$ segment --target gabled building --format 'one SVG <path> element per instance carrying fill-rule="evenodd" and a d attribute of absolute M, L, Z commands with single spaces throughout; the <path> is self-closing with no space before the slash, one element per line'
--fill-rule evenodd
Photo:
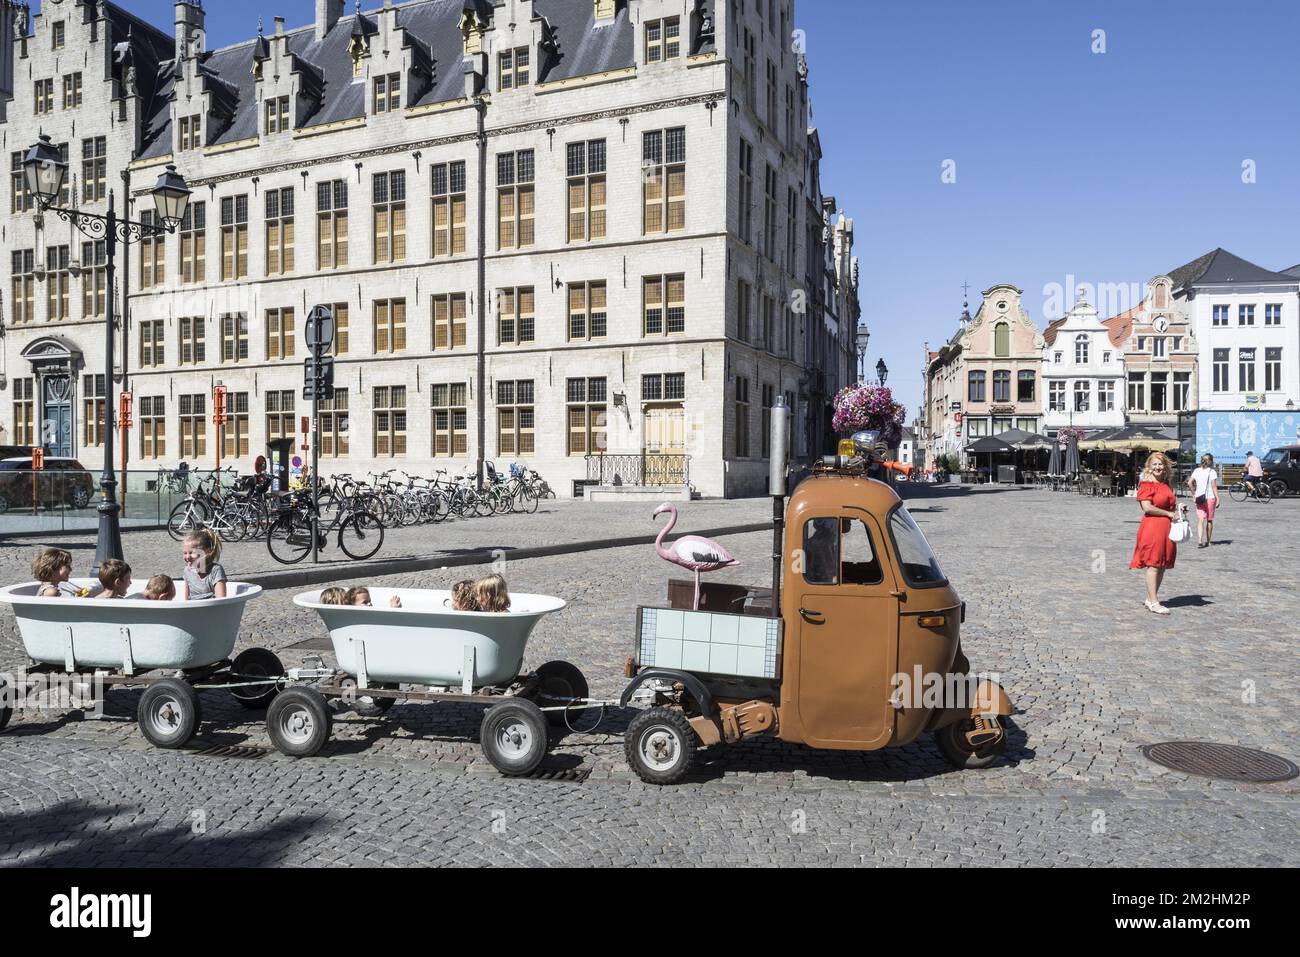
<path fill-rule="evenodd" d="M 1296 268 L 1278 273 L 1247 261 L 1219 247 L 1169 273 L 1172 300 L 1187 312 L 1197 344 L 1199 389 L 1194 407 L 1207 411 L 1282 410 L 1300 403 L 1300 278 Z"/>
<path fill-rule="evenodd" d="M 1087 302 L 1079 301 L 1065 316 L 1050 323 L 1044 333 L 1042 380 L 1044 408 L 1043 424 L 1049 437 L 1065 426 L 1087 429 L 1119 428 L 1124 424 L 1123 397 L 1124 365 L 1121 350 L 1111 331 L 1098 317 L 1097 310 Z"/>
<path fill-rule="evenodd" d="M 1173 278 L 1160 275 L 1149 282 L 1146 296 L 1137 306 L 1105 322 L 1112 341 L 1122 349 L 1125 376 L 1124 391 L 1126 423 L 1166 431 L 1172 436 L 1178 434 L 1179 416 L 1197 410 L 1200 387 L 1198 379 L 1198 342 L 1193 324 L 1186 309 L 1173 298 Z"/>
<path fill-rule="evenodd" d="M 10 152 L 4 270 L 7 392 L 0 400 L 0 443 L 35 444 L 94 463 L 120 389 L 135 395 L 130 467 L 229 464 L 246 471 L 270 439 L 296 438 L 303 401 L 304 316 L 316 304 L 332 305 L 337 323 L 334 390 L 320 409 L 322 472 L 474 470 L 485 460 L 526 462 L 566 495 L 588 481 L 692 487 L 709 496 L 765 492 L 769 451 L 766 409 L 784 393 L 795 410 L 795 448 L 821 452 L 811 408 L 841 386 L 854 318 L 851 221 L 826 217 L 820 185 L 809 189 L 808 65 L 790 49 L 794 4 L 679 0 L 427 0 L 348 10 L 342 0 L 317 0 L 312 24 L 250 23 L 246 41 L 209 50 L 198 0 L 176 2 L 170 31 L 150 25 L 108 0 L 47 0 L 36 18 L 11 5 L 15 29 L 3 38 L 13 77 L 1 132 Z M 105 289 L 102 248 L 51 215 L 34 217 L 17 167 L 41 132 L 67 148 L 70 200 L 99 213 L 115 188 L 118 211 L 148 220 L 150 186 L 173 163 L 194 192 L 178 233 L 152 238 L 119 252 L 117 290 Z M 113 382 L 103 382 L 103 303 L 114 293 L 123 327 Z M 213 425 L 212 389 L 226 387 L 229 422 Z M 820 312 L 796 308 L 817 294 Z"/>

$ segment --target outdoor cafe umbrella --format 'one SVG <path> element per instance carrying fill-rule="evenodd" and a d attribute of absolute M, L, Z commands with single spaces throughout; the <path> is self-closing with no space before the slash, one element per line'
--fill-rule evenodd
<path fill-rule="evenodd" d="M 1055 476 L 1061 475 L 1061 450 L 1059 442 L 1052 442 L 1048 467 L 1048 475 Z"/>
<path fill-rule="evenodd" d="M 1013 451 L 1012 446 L 998 437 L 986 436 L 975 441 L 965 447 L 964 451 L 971 455 L 988 454 L 989 458 L 989 464 L 990 480 L 992 480 L 994 472 L 993 467 L 993 458 L 994 454 Z"/>
<path fill-rule="evenodd" d="M 1158 429 L 1150 429 L 1139 426 L 1129 426 L 1102 435 L 1088 443 L 1090 447 L 1102 450 L 1131 453 L 1138 450 L 1169 452 L 1177 450 L 1180 445 L 1179 440 Z"/>
<path fill-rule="evenodd" d="M 1065 469 L 1064 471 L 1066 475 L 1077 475 L 1080 471 L 1079 448 L 1077 438 L 1071 437 L 1067 444 L 1065 456 Z"/>

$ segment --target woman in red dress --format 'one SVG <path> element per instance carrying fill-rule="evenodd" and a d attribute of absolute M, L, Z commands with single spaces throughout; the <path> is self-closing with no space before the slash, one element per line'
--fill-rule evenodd
<path fill-rule="evenodd" d="M 1168 608 L 1160 604 L 1158 594 L 1166 569 L 1175 567 L 1176 544 L 1169 539 L 1171 523 L 1187 506 L 1177 506 L 1175 492 L 1170 484 L 1173 469 L 1169 460 L 1163 453 L 1156 452 L 1149 456 L 1144 467 L 1137 493 L 1137 499 L 1143 511 L 1134 553 L 1129 567 L 1145 569 L 1147 598 L 1144 604 L 1149 611 L 1163 615 L 1170 613 Z"/>

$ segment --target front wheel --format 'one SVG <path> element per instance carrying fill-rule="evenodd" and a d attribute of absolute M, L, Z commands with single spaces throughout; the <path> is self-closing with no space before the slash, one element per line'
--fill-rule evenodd
<path fill-rule="evenodd" d="M 685 716 L 678 710 L 660 707 L 641 712 L 630 722 L 625 734 L 625 756 L 629 764 L 643 782 L 658 785 L 670 785 L 680 782 L 690 770 L 694 762 L 698 739 Z"/>
<path fill-rule="evenodd" d="M 493 706 L 485 713 L 480 730 L 480 741 L 486 757 L 498 771 L 507 776 L 523 776 L 535 771 L 544 758 L 548 747 L 548 728 L 546 720 L 538 706 L 531 701 L 519 697 Z"/>
<path fill-rule="evenodd" d="M 1248 492 L 1244 483 L 1234 483 L 1229 489 L 1229 495 L 1232 501 L 1238 503 L 1244 502 L 1248 496 Z"/>
<path fill-rule="evenodd" d="M 266 725 L 272 743 L 281 753 L 293 757 L 312 757 L 324 747 L 330 736 L 332 719 L 324 696 L 314 689 L 305 687 L 288 688 L 275 696 L 267 710 Z"/>
<path fill-rule="evenodd" d="M 1267 503 L 1271 501 L 1272 495 L 1270 484 L 1261 480 L 1256 483 L 1256 493 L 1259 501 L 1263 503 Z"/>
<path fill-rule="evenodd" d="M 295 513 L 287 513 L 274 520 L 268 532 L 267 539 L 268 551 L 275 560 L 283 564 L 294 564 L 303 560 L 311 552 L 312 534 L 310 523 L 305 516 Z"/>
<path fill-rule="evenodd" d="M 1269 484 L 1272 497 L 1277 498 L 1283 498 L 1287 496 L 1289 488 L 1285 481 L 1278 479 Z"/>
<path fill-rule="evenodd" d="M 197 729 L 200 718 L 200 707 L 198 695 L 194 688 L 186 682 L 177 678 L 165 678 L 149 686 L 141 697 L 137 714 L 138 724 L 143 735 L 154 746 L 165 749 L 180 748 L 192 738 Z"/>
<path fill-rule="evenodd" d="M 168 532 L 174 540 L 179 541 L 192 532 L 203 527 L 208 517 L 208 510 L 197 501 L 187 500 L 179 503 L 174 507 L 169 516 L 167 527 Z"/>
<path fill-rule="evenodd" d="M 1006 720 L 1003 716 L 992 718 L 965 718 L 934 732 L 936 742 L 945 759 L 955 768 L 962 770 L 987 768 L 995 763 L 1005 751 L 1007 743 Z M 996 731 L 994 738 L 989 736 Z"/>
<path fill-rule="evenodd" d="M 339 546 L 348 557 L 355 560 L 368 559 L 378 552 L 384 541 L 384 526 L 378 519 L 366 512 L 358 512 L 344 521 L 340 527 L 338 541 Z"/>

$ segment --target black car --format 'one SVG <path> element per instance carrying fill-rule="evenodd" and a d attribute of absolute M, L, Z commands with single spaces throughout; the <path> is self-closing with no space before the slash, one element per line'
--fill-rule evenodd
<path fill-rule="evenodd" d="M 1289 494 L 1300 494 L 1300 444 L 1273 448 L 1261 459 L 1265 481 L 1269 482 L 1270 490 L 1275 498 Z"/>
<path fill-rule="evenodd" d="M 35 475 L 35 499 L 37 505 L 51 508 L 66 506 L 76 509 L 88 508 L 93 498 L 95 487 L 93 476 L 75 459 L 63 457 L 45 457 L 42 471 L 32 473 L 30 456 L 0 459 L 0 512 L 31 507 L 34 495 L 33 480 Z"/>

